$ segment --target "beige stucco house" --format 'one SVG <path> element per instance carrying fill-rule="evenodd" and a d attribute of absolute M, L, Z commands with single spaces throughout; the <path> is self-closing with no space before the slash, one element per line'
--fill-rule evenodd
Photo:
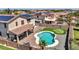
<path fill-rule="evenodd" d="M 16 15 L 18 16 L 12 15 L 0 15 L 0 36 L 7 38 L 12 41 L 16 41 L 17 42 L 25 37 L 26 37 L 31 33 L 33 32 L 34 24 L 33 19 L 32 21 L 31 15 L 27 14 L 23 14 L 21 15 Z"/>

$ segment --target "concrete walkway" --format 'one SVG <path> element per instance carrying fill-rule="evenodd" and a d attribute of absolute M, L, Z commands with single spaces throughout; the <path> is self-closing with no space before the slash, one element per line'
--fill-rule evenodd
<path fill-rule="evenodd" d="M 57 38 L 56 38 L 59 42 L 59 43 L 56 47 L 57 50 L 65 50 L 64 45 L 65 47 L 66 35 L 57 35 Z"/>

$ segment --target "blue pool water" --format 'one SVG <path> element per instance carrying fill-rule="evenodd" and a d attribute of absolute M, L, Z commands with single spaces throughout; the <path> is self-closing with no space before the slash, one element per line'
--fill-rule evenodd
<path fill-rule="evenodd" d="M 38 35 L 39 39 L 45 41 L 47 45 L 53 44 L 55 41 L 54 36 L 55 38 L 55 34 L 50 32 L 43 32 L 39 34 Z"/>

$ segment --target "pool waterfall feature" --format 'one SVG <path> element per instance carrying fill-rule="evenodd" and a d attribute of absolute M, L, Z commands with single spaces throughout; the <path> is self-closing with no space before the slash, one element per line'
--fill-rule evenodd
<path fill-rule="evenodd" d="M 34 35 L 36 39 L 36 44 L 39 44 L 39 40 L 45 40 L 47 44 L 45 47 L 53 47 L 57 46 L 59 42 L 56 38 L 56 34 L 50 31 L 43 31 L 39 32 Z"/>

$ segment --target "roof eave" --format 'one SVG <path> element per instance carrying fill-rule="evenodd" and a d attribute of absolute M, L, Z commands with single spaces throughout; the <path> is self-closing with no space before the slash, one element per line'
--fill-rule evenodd
<path fill-rule="evenodd" d="M 6 22 L 8 23 L 12 21 L 18 17 L 20 16 L 18 15 L 16 16 L 15 16 L 10 20 Z"/>
<path fill-rule="evenodd" d="M 0 23 L 8 23 L 8 21 L 0 21 Z"/>

